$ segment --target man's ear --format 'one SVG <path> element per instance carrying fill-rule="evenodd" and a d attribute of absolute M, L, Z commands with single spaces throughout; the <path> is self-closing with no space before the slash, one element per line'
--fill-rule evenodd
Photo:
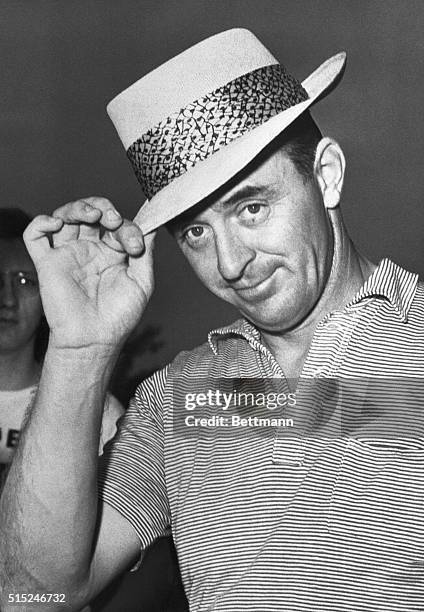
<path fill-rule="evenodd" d="M 314 166 L 314 174 L 322 194 L 324 204 L 326 208 L 331 209 L 337 207 L 340 201 L 344 178 L 346 164 L 344 155 L 340 147 L 336 141 L 325 136 L 318 144 L 316 150 Z"/>

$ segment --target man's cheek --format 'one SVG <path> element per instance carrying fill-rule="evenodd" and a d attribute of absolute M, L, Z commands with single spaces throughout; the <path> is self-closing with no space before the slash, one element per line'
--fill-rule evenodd
<path fill-rule="evenodd" d="M 215 287 L 218 281 L 218 270 L 214 260 L 210 258 L 206 254 L 195 258 L 187 259 L 197 277 L 199 278 L 202 283 L 212 290 L 213 287 Z"/>

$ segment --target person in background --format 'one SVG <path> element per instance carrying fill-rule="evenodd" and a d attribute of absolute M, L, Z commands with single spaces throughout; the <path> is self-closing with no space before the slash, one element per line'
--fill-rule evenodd
<path fill-rule="evenodd" d="M 5 476 L 6 469 L 12 458 L 13 452 L 18 443 L 20 430 L 25 417 L 34 401 L 45 352 L 47 348 L 49 330 L 43 311 L 35 267 L 26 249 L 22 235 L 32 218 L 25 212 L 17 208 L 0 208 L 0 482 Z M 99 452 L 116 431 L 116 422 L 124 411 L 119 401 L 112 395 L 108 393 L 105 406 Z"/>

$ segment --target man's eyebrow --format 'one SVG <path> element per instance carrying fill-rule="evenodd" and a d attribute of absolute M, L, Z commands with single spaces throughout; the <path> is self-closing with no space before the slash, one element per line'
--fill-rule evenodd
<path fill-rule="evenodd" d="M 262 196 L 269 196 L 273 194 L 274 190 L 268 186 L 244 185 L 246 186 L 241 187 L 232 193 L 226 198 L 224 197 L 221 201 L 222 206 L 226 207 L 233 205 L 239 201 L 245 199 L 253 197 Z"/>

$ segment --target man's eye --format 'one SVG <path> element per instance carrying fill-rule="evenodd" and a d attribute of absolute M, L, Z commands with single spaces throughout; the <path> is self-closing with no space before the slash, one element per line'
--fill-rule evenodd
<path fill-rule="evenodd" d="M 251 203 L 244 206 L 240 213 L 241 219 L 245 222 L 249 224 L 255 224 L 259 222 L 263 221 L 267 218 L 268 214 L 268 206 L 258 203 Z"/>
<path fill-rule="evenodd" d="M 200 226 L 195 226 L 193 227 L 192 227 L 187 230 L 187 234 L 191 237 L 196 238 L 198 238 L 202 236 L 204 232 L 204 228 Z"/>
<path fill-rule="evenodd" d="M 261 208 L 261 205 L 257 204 L 248 204 L 246 208 L 250 214 L 255 215 L 259 213 Z"/>
<path fill-rule="evenodd" d="M 194 247 L 200 246 L 204 242 L 206 234 L 205 228 L 202 226 L 191 226 L 184 231 L 183 236 L 183 240 L 191 246 Z"/>

